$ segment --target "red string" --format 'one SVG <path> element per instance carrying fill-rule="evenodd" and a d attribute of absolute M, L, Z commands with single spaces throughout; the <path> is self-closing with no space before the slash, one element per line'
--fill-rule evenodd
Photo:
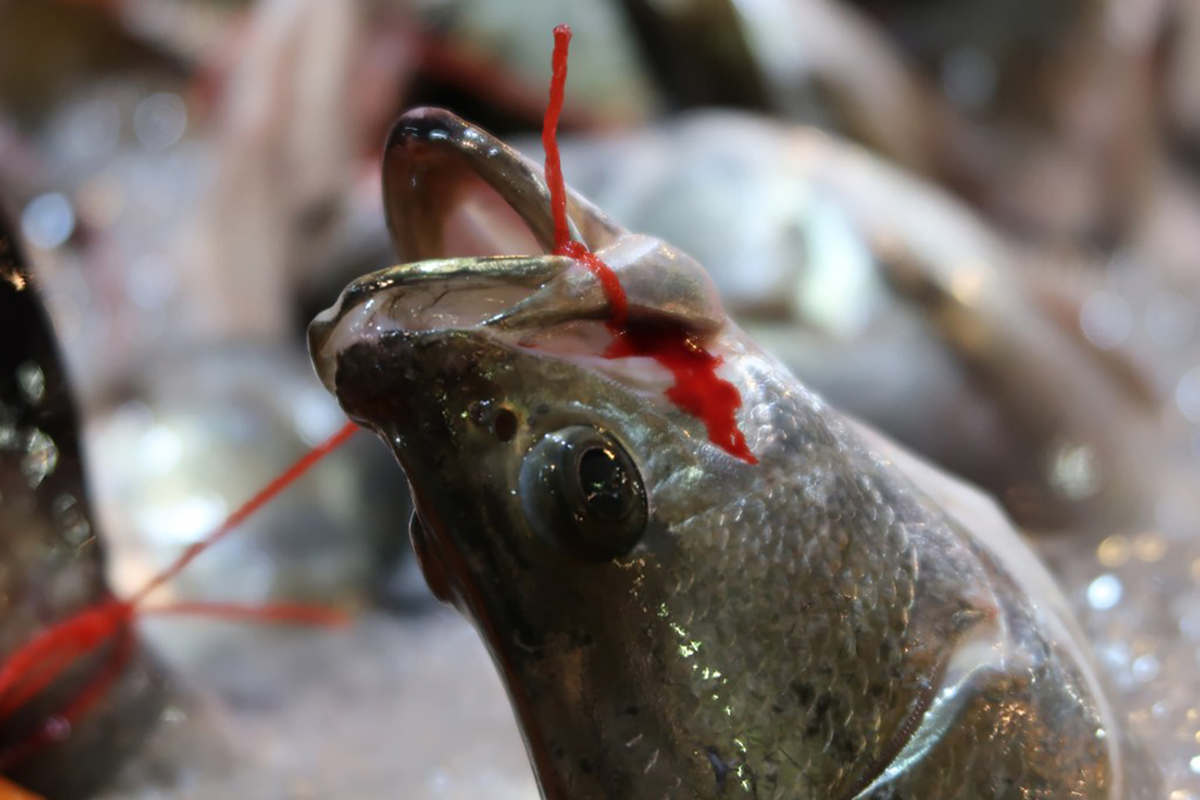
<path fill-rule="evenodd" d="M 608 300 L 611 311 L 610 325 L 617 327 L 623 326 L 628 318 L 628 303 L 625 292 L 614 271 L 581 242 L 572 240 L 567 213 L 567 197 L 557 139 L 558 124 L 564 102 L 569 48 L 572 32 L 568 25 L 559 25 L 554 30 L 554 46 L 552 58 L 552 77 L 549 98 L 543 125 L 542 138 L 545 155 L 544 173 L 549 192 L 555 239 L 554 254 L 568 256 L 582 263 L 597 277 Z"/>
<path fill-rule="evenodd" d="M 311 450 L 230 515 L 221 526 L 204 539 L 188 547 L 182 555 L 169 567 L 147 583 L 145 587 L 133 596 L 131 602 L 138 603 L 153 591 L 177 575 L 202 553 L 243 522 L 295 481 L 322 459 L 346 442 L 358 429 L 354 423 L 348 423 L 331 437 Z"/>
<path fill-rule="evenodd" d="M 545 155 L 545 177 L 551 197 L 551 208 L 554 225 L 556 253 L 571 242 L 571 238 L 567 215 L 567 200 L 557 139 L 558 124 L 564 102 L 569 48 L 572 32 L 568 25 L 559 25 L 554 30 L 554 46 L 552 58 L 552 77 L 548 103 L 543 123 L 542 138 Z"/>
<path fill-rule="evenodd" d="M 129 600 L 111 600 L 79 612 L 44 629 L 0 665 L 0 717 L 7 716 L 32 700 L 79 658 L 95 650 L 113 636 L 121 637 L 102 670 L 62 709 L 28 739 L 0 754 L 0 768 L 19 762 L 60 736 L 99 701 L 112 683 L 118 679 L 134 648 L 131 624 L 138 604 L 156 589 L 184 570 L 193 560 L 269 502 L 330 453 L 346 442 L 358 429 L 352 422 L 303 456 L 229 516 L 213 533 L 189 547 L 175 562 L 152 579 Z M 337 610 L 295 604 L 281 604 L 252 608 L 223 603 L 186 602 L 145 610 L 155 614 L 198 614 L 238 619 L 325 625 L 344 624 L 348 618 Z"/>

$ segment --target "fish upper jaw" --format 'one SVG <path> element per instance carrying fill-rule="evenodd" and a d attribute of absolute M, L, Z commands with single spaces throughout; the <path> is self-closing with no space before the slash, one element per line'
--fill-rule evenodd
<path fill-rule="evenodd" d="M 478 328 L 540 288 L 545 282 L 571 268 L 575 262 L 568 258 L 555 256 L 473 258 L 425 261 L 381 270 L 354 281 L 345 289 L 335 304 L 318 315 L 308 327 L 308 344 L 314 367 L 327 390 L 336 395 L 336 370 L 338 355 L 354 343 L 375 341 L 389 332 L 413 333 L 427 331 Z"/>
<path fill-rule="evenodd" d="M 606 322 L 612 311 L 598 278 L 580 263 L 566 256 L 542 255 L 534 256 L 498 256 L 423 261 L 382 270 L 354 281 L 331 307 L 316 317 L 309 329 L 310 354 L 322 383 L 335 395 L 337 354 L 356 342 L 377 340 L 385 332 L 485 329 L 516 344 L 537 339 L 538 345 L 567 354 L 598 357 L 607 341 L 606 334 L 580 337 L 578 329 L 572 336 L 552 343 L 545 338 L 550 332 L 580 321 Z M 626 233 L 597 254 L 616 272 L 628 298 L 630 323 L 671 325 L 708 338 L 729 325 L 716 290 L 704 269 L 687 255 L 651 237 Z"/>

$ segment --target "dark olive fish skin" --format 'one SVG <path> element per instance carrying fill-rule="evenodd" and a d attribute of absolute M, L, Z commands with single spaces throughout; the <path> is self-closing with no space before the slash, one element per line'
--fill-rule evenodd
<path fill-rule="evenodd" d="M 37 293 L 37 285 L 7 218 L 0 208 L 0 652 L 5 659 L 41 629 L 107 597 L 101 548 L 97 541 L 83 479 L 78 422 L 52 329 Z M 131 631 L 124 645 L 132 651 L 118 678 L 84 717 L 71 726 L 64 739 L 23 757 L 21 748 L 47 717 L 63 710 L 116 656 L 111 645 L 72 668 L 28 706 L 0 721 L 0 763 L 4 776 L 50 799 L 88 797 L 115 772 L 125 758 L 135 750 L 157 718 L 165 697 L 158 666 L 139 648 Z"/>
<path fill-rule="evenodd" d="M 793 380 L 760 363 L 750 377 L 759 467 L 734 463 L 694 437 L 672 436 L 670 413 L 648 411 L 643 398 L 622 398 L 604 381 L 568 364 L 500 347 L 479 336 L 457 331 L 393 336 L 373 345 L 352 345 L 339 357 L 337 384 L 345 408 L 392 443 L 414 486 L 428 549 L 444 571 L 457 605 L 477 622 L 505 676 L 546 796 L 553 798 L 761 797 L 855 797 L 890 764 L 928 711 L 958 643 L 999 621 L 1020 644 L 1022 665 L 1001 669 L 986 664 L 957 690 L 953 720 L 919 764 L 871 797 L 1113 797 L 1108 747 L 1095 734 L 1103 725 L 1073 660 L 1045 637 L 1009 575 L 868 451 Z M 642 468 L 654 511 L 640 543 L 629 555 L 604 563 L 585 563 L 548 545 L 530 530 L 514 493 L 523 454 L 547 433 L 571 425 L 595 425 L 622 441 Z M 478 408 L 508 408 L 521 422 L 515 437 L 502 442 Z"/>
<path fill-rule="evenodd" d="M 362 278 L 310 327 L 310 347 L 319 373 L 351 416 L 390 444 L 410 481 L 417 511 L 410 531 L 433 591 L 474 621 L 507 685 L 544 798 L 562 800 L 755 797 L 802 799 L 1155 798 L 1153 781 L 1129 781 L 1126 744 L 1050 577 L 997 513 L 981 514 L 965 498 L 979 495 L 846 422 L 725 318 L 703 290 L 703 269 L 670 247 L 621 249 L 626 235 L 593 219 L 575 220 L 616 240 L 610 262 L 629 292 L 630 324 L 706 325 L 692 329 L 724 362 L 719 374 L 734 384 L 744 400 L 737 421 L 758 464 L 745 463 L 710 443 L 703 423 L 664 400 L 662 376 L 640 360 L 602 358 L 609 335 L 586 287 L 589 272 L 563 258 L 543 257 L 417 262 Z M 487 152 L 484 168 L 517 156 L 479 130 L 471 130 L 472 153 Z M 406 182 L 388 202 L 391 214 L 427 214 Z M 446 115 L 443 136 L 428 141 L 451 142 L 463 123 Z M 437 112 L 419 112 L 426 129 L 437 126 Z"/>

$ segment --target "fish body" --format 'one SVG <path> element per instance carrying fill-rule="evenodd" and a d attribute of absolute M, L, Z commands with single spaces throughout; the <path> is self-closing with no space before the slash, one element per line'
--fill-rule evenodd
<path fill-rule="evenodd" d="M 393 233 L 420 219 L 419 261 L 359 279 L 309 330 L 318 372 L 349 414 L 390 444 L 409 479 L 416 506 L 411 532 L 427 581 L 475 623 L 505 681 L 544 797 L 558 798 L 1110 798 L 1154 797 L 1153 781 L 1128 780 L 1129 751 L 1062 599 L 1035 558 L 989 502 L 837 414 L 726 318 L 701 266 L 668 245 L 624 232 L 576 195 L 569 202 L 576 234 L 616 271 L 626 289 L 633 329 L 684 331 L 722 361 L 718 373 L 740 392 L 738 424 L 757 463 L 737 458 L 711 442 L 704 423 L 667 399 L 672 377 L 647 358 L 605 358 L 612 336 L 603 295 L 591 273 L 564 256 L 436 259 L 439 217 L 449 202 L 483 186 L 501 196 L 548 251 L 546 189 L 536 168 L 502 144 L 444 112 L 421 110 L 404 116 L 393 131 L 385 164 L 385 197 Z"/>

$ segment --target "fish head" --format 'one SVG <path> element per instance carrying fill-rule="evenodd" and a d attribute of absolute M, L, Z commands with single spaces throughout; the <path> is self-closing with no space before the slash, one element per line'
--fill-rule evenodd
<path fill-rule="evenodd" d="M 410 482 L 416 510 L 409 530 L 429 586 L 476 625 L 505 682 L 545 798 L 991 796 L 981 793 L 1006 781 L 1037 780 L 1082 798 L 1110 798 L 1108 723 L 1075 652 L 1060 652 L 1060 629 L 1042 630 L 1044 606 L 1032 604 L 1000 558 L 991 554 L 726 317 L 702 267 L 670 245 L 623 231 L 580 198 L 569 196 L 572 231 L 617 272 L 628 295 L 629 327 L 687 336 L 721 361 L 715 372 L 741 397 L 735 417 L 752 459 L 715 444 L 707 425 L 673 397 L 675 374 L 647 357 L 609 357 L 615 334 L 600 281 L 578 261 L 546 253 L 448 258 L 445 222 L 455 200 L 486 188 L 523 222 L 535 249 L 551 250 L 548 197 L 539 171 L 512 150 L 445 112 L 420 111 L 397 124 L 384 159 L 389 223 L 402 256 L 418 260 L 358 279 L 309 329 L 316 368 L 348 414 L 390 444 Z M 962 784 L 972 795 L 934 795 L 934 788 Z"/>

